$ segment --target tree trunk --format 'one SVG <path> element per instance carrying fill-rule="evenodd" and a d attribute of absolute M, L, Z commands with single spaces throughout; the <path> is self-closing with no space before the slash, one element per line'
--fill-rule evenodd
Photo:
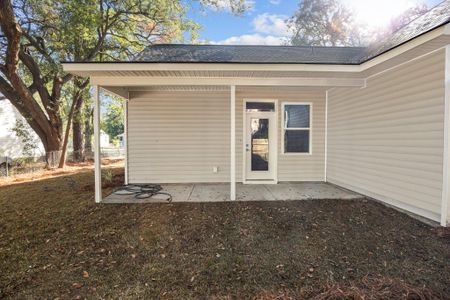
<path fill-rule="evenodd" d="M 64 138 L 59 164 L 58 168 L 63 168 L 65 164 L 66 157 L 67 151 L 67 146 L 69 137 L 70 129 L 75 108 L 75 107 L 81 96 L 80 91 L 76 91 L 74 95 L 70 111 L 68 116 L 67 125 L 65 133 Z"/>
<path fill-rule="evenodd" d="M 83 98 L 84 97 L 80 96 L 76 104 L 72 124 L 73 122 L 73 157 L 74 161 L 85 161 L 84 151 L 83 138 L 82 109 L 83 103 Z"/>
<path fill-rule="evenodd" d="M 55 140 L 51 140 L 44 144 L 44 148 L 46 153 L 45 156 L 46 164 L 45 169 L 49 169 L 57 167 L 61 157 L 61 148 L 62 146 L 59 139 Z"/>
<path fill-rule="evenodd" d="M 92 121 L 93 113 L 90 109 L 88 113 L 85 117 L 84 136 L 85 144 L 84 146 L 85 150 L 85 154 L 87 154 L 90 158 L 92 155 L 92 141 L 93 129 L 93 125 Z"/>

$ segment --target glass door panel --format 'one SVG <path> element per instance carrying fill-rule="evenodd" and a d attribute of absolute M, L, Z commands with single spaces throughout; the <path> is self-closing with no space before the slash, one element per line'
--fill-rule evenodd
<path fill-rule="evenodd" d="M 251 118 L 251 171 L 269 171 L 269 118 Z"/>

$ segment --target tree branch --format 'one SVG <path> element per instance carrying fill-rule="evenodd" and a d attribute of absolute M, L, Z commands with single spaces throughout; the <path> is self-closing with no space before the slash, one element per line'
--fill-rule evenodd
<path fill-rule="evenodd" d="M 51 104 L 49 99 L 50 95 L 45 85 L 44 81 L 41 77 L 41 73 L 40 69 L 38 65 L 31 56 L 22 49 L 19 52 L 19 57 L 20 59 L 31 73 L 33 80 L 33 85 L 38 92 L 41 99 L 46 110 L 50 107 Z"/>

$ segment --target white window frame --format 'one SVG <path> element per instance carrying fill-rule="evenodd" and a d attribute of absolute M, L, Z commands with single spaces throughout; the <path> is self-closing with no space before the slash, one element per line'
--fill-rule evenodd
<path fill-rule="evenodd" d="M 281 115 L 282 113 L 281 120 L 281 153 L 284 155 L 312 155 L 313 127 L 313 102 L 300 102 L 286 101 L 281 103 Z M 285 120 L 286 117 L 285 112 L 285 105 L 309 105 L 309 119 L 310 123 L 309 127 L 299 128 L 287 128 Z M 309 152 L 285 152 L 285 130 L 309 130 Z"/>

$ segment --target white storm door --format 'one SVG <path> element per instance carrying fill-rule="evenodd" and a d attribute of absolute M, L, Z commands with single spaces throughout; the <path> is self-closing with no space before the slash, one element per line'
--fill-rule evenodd
<path fill-rule="evenodd" d="M 275 112 L 246 112 L 245 129 L 244 153 L 245 165 L 245 177 L 246 181 L 276 181 L 276 145 L 277 141 L 276 118 Z"/>

